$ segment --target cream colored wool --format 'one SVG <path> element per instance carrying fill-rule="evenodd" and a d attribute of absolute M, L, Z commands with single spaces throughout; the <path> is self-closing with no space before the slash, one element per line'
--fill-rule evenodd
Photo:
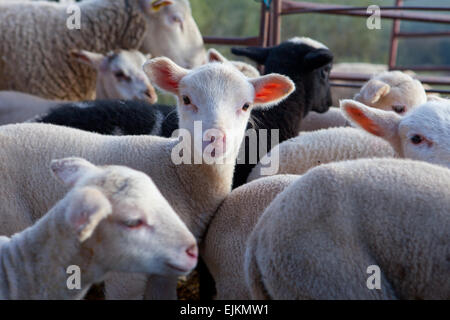
<path fill-rule="evenodd" d="M 152 136 L 105 136 L 69 128 L 44 124 L 29 124 L 7 125 L 0 128 L 0 179 L 4 182 L 0 188 L 1 209 L 0 234 L 11 235 L 31 225 L 57 201 L 68 190 L 52 179 L 48 165 L 52 159 L 73 156 L 78 156 L 100 165 L 112 164 L 123 165 L 148 174 L 198 241 L 203 234 L 213 214 L 231 189 L 234 165 L 174 165 L 171 159 L 171 153 L 174 146 L 178 144 L 178 139 L 169 139 Z M 111 293 L 115 296 L 123 293 Z"/>
<path fill-rule="evenodd" d="M 102 281 L 109 271 L 154 273 L 165 275 L 179 275 L 187 273 L 195 266 L 196 258 L 188 256 L 187 249 L 196 252 L 195 239 L 160 193 L 149 177 L 144 174 L 125 167 L 115 166 L 97 167 L 83 159 L 75 157 L 52 161 L 51 168 L 53 173 L 72 189 L 49 212 L 35 224 L 10 238 L 0 237 L 0 299 L 81 299 L 92 284 Z M 79 267 L 80 287 L 69 289 L 70 277 L 76 274 L 66 272 L 70 266 Z M 144 225 L 131 228 L 135 221 L 141 221 L 147 225 L 151 224 L 154 230 L 147 229 Z M 170 265 L 185 268 L 184 272 L 173 269 Z"/>
<path fill-rule="evenodd" d="M 292 184 L 275 198 L 260 219 L 249 239 L 245 259 L 246 278 L 252 298 L 258 299 L 450 299 L 450 268 L 448 258 L 450 254 L 450 170 L 445 168 L 418 161 L 389 159 L 362 160 L 329 164 L 313 169 Z M 367 273 L 367 267 L 377 265 L 381 272 L 381 290 L 367 288 L 367 282 L 373 271 Z"/>
<path fill-rule="evenodd" d="M 439 98 L 428 102 L 411 110 L 402 117 L 393 112 L 369 107 L 359 102 L 352 100 L 341 100 L 341 112 L 350 122 L 364 130 L 364 134 L 352 128 L 334 128 L 304 133 L 297 137 L 284 142 L 277 146 L 254 168 L 249 176 L 248 181 L 256 179 L 267 173 L 262 171 L 263 163 L 269 163 L 268 159 L 272 159 L 271 167 L 279 154 L 279 169 L 277 173 L 302 174 L 312 167 L 331 162 L 361 158 L 386 157 L 399 157 L 420 160 L 445 166 L 450 168 L 450 100 Z M 366 132 L 373 134 L 368 136 Z"/>
<path fill-rule="evenodd" d="M 112 51 L 106 55 L 79 50 L 71 53 L 78 61 L 73 61 L 73 65 L 76 69 L 80 62 L 87 64 L 97 70 L 96 90 L 95 97 L 98 100 L 113 99 L 136 100 L 143 100 L 149 103 L 154 103 L 158 100 L 155 90 L 142 69 L 143 65 L 147 59 L 143 54 L 135 50 L 130 51 L 122 50 Z M 37 96 L 14 91 L 0 91 L 0 125 L 18 123 L 33 119 L 46 113 L 52 108 L 64 102 L 60 100 L 53 100 L 43 99 Z M 84 103 L 79 103 L 80 108 L 84 107 Z"/>
<path fill-rule="evenodd" d="M 244 185 L 232 191 L 227 197 L 214 215 L 200 250 L 202 258 L 215 281 L 217 294 L 214 299 L 222 300 L 249 299 L 250 295 L 245 285 L 245 279 L 243 267 L 246 241 L 262 213 L 275 196 L 296 180 L 297 176 L 291 175 L 277 175 L 258 180 Z"/>
<path fill-rule="evenodd" d="M 279 160 L 279 168 L 277 174 L 295 174 L 299 175 L 303 174 L 310 169 L 317 166 L 336 161 L 347 160 L 362 158 L 368 158 L 395 157 L 396 153 L 389 143 L 381 138 L 372 135 L 359 129 L 350 127 L 343 127 L 341 128 L 332 128 L 309 132 L 303 132 L 297 137 L 288 140 L 274 147 L 269 154 L 258 163 L 251 172 L 247 181 L 249 182 L 259 178 L 264 177 L 262 169 L 269 166 L 263 164 L 271 157 L 272 161 L 276 161 L 276 154 L 278 154 Z"/>
<path fill-rule="evenodd" d="M 0 3 L 0 86 L 0 90 L 20 91 L 54 100 L 90 100 L 94 98 L 95 88 L 95 72 L 87 66 L 72 67 L 69 50 L 77 48 L 95 52 L 104 53 L 117 49 L 140 49 L 155 56 L 163 55 L 172 58 L 179 64 L 190 67 L 203 63 L 205 59 L 202 38 L 192 17 L 189 2 L 185 0 L 177 0 L 170 6 L 175 8 L 164 7 L 155 14 L 151 7 L 150 0 L 91 0 L 78 3 L 81 14 L 81 29 L 70 30 L 67 26 L 67 21 L 70 15 L 66 13 L 67 5 L 54 2 L 10 2 Z M 162 27 L 163 19 L 169 20 L 175 15 L 184 22 L 184 31 L 171 31 L 171 26 Z M 158 41 L 160 37 L 165 37 L 165 42 Z M 170 17 L 161 15 L 170 12 Z"/>

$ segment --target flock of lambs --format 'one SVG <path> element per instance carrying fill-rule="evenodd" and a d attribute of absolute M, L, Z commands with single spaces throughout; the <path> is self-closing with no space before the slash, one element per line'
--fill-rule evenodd
<path fill-rule="evenodd" d="M 80 3 L 81 29 L 71 30 L 66 27 L 66 3 L 0 0 L 0 221 L 0 299 L 82 299 L 93 284 L 104 282 L 105 299 L 175 299 L 178 278 L 191 273 L 201 256 L 200 290 L 209 290 L 212 279 L 215 291 L 204 295 L 218 299 L 450 299 L 450 100 L 427 95 L 421 83 L 410 75 L 399 71 L 378 73 L 355 95 L 341 100 L 339 107 L 332 107 L 332 92 L 329 80 L 334 55 L 323 43 L 307 38 L 294 38 L 272 48 L 233 48 L 232 53 L 246 57 L 264 67 L 264 76 L 248 63 L 228 60 L 212 48 L 207 53 L 187 0 L 86 0 Z M 157 96 L 154 86 L 177 97 L 177 107 L 156 104 Z M 367 284 L 369 265 L 380 268 L 380 289 L 370 289 Z M 80 267 L 81 287 L 68 288 L 69 266 Z M 255 140 L 246 134 L 246 129 L 256 129 Z M 275 160 L 279 171 L 266 174 Z M 277 144 L 273 146 L 273 129 L 278 129 Z M 174 163 L 174 153 L 187 161 Z M 256 148 L 256 162 L 249 160 Z M 190 161 L 200 156 L 201 164 Z M 193 142 L 180 133 L 189 133 Z M 236 161 L 243 151 L 244 161 Z M 201 122 L 200 132 L 195 124 Z"/>

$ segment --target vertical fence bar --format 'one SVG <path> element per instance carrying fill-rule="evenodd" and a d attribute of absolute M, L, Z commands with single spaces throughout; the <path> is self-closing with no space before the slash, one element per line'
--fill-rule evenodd
<path fill-rule="evenodd" d="M 389 54 L 389 61 L 388 65 L 390 70 L 394 69 L 396 65 L 397 60 L 398 48 L 398 44 L 399 40 L 397 36 L 397 35 L 400 31 L 400 26 L 401 20 L 399 19 L 394 19 L 391 34 L 391 42 Z M 403 4 L 403 0 L 396 0 L 396 6 L 402 6 Z"/>
<path fill-rule="evenodd" d="M 282 4 L 282 0 L 273 0 L 272 4 L 271 13 L 272 16 L 271 21 L 271 35 L 272 33 L 271 42 L 271 46 L 273 46 L 278 45 L 281 41 L 281 18 Z"/>
<path fill-rule="evenodd" d="M 259 35 L 259 46 L 263 47 L 267 47 L 268 46 L 269 34 L 269 11 L 266 7 L 265 3 L 263 2 L 262 1 L 261 8 L 260 26 Z"/>

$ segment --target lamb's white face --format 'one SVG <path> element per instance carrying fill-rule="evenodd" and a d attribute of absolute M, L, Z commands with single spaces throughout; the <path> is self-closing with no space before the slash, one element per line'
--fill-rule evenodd
<path fill-rule="evenodd" d="M 98 210 L 91 214 L 86 209 L 86 201 L 79 201 L 79 210 L 72 210 L 69 220 L 72 224 L 81 226 L 80 239 L 86 246 L 94 249 L 95 257 L 99 262 L 115 271 L 133 272 L 166 275 L 177 275 L 189 273 L 196 266 L 198 250 L 195 239 L 149 177 L 142 173 L 122 166 L 113 166 L 97 167 L 83 159 L 75 158 L 68 158 L 54 161 L 52 165 L 53 172 L 68 185 L 72 185 L 75 191 L 86 189 L 97 190 L 97 199 L 90 199 L 89 202 L 107 203 L 111 211 L 107 214 L 102 213 L 102 217 L 95 217 Z M 96 193 L 91 190 L 89 197 Z M 81 216 L 76 212 L 85 212 Z M 88 215 L 86 220 L 86 211 Z"/>
<path fill-rule="evenodd" d="M 202 154 L 210 144 L 216 148 L 212 151 L 216 158 L 224 157 L 228 154 L 236 154 L 245 131 L 253 103 L 255 92 L 254 88 L 241 73 L 231 70 L 218 63 L 198 68 L 196 72 L 187 74 L 180 82 L 177 97 L 179 106 L 178 111 L 180 122 L 180 127 L 188 130 L 195 141 L 202 141 L 203 144 L 193 144 L 200 147 L 194 151 Z M 201 130 L 194 130 L 195 121 L 202 126 Z"/>
<path fill-rule="evenodd" d="M 401 146 L 404 157 L 414 159 L 421 160 L 450 167 L 450 99 L 445 103 L 441 102 L 429 102 L 416 109 L 411 113 L 406 115 L 399 124 L 399 133 L 401 141 Z"/>
<path fill-rule="evenodd" d="M 145 71 L 155 85 L 177 96 L 180 129 L 186 130 L 190 133 L 192 150 L 200 156 L 198 158 L 213 162 L 216 160 L 235 161 L 252 109 L 266 107 L 276 104 L 289 95 L 295 88 L 293 82 L 285 76 L 274 74 L 250 79 L 246 77 L 237 69 L 228 63 L 209 63 L 193 70 L 182 69 L 167 58 L 159 58 L 148 61 L 144 66 Z"/>
<path fill-rule="evenodd" d="M 111 52 L 106 55 L 80 50 L 71 51 L 71 55 L 78 61 L 90 66 L 97 71 L 97 81 L 96 85 L 97 99 L 113 99 L 136 100 L 141 100 L 153 103 L 157 103 L 157 96 L 154 88 L 151 84 L 148 78 L 142 69 L 143 65 L 148 58 L 138 51 L 134 50 L 130 51 L 122 50 L 115 52 Z"/>
<path fill-rule="evenodd" d="M 110 99 L 143 100 L 152 103 L 156 103 L 157 96 L 154 88 L 141 68 L 147 59 L 143 54 L 137 51 L 126 51 L 122 50 L 117 53 L 110 53 L 103 62 L 98 74 L 98 78 L 97 85 L 100 85 L 105 90 L 106 96 Z"/>
<path fill-rule="evenodd" d="M 384 72 L 370 80 L 362 87 L 359 93 L 355 95 L 355 100 L 360 102 L 368 106 L 388 111 L 393 111 L 400 115 L 404 115 L 411 110 L 423 104 L 427 101 L 426 91 L 420 81 L 414 79 L 410 76 L 400 71 L 391 71 L 389 72 Z"/>
<path fill-rule="evenodd" d="M 341 101 L 341 108 L 344 114 L 351 122 L 365 130 L 388 141 L 400 156 L 412 159 L 425 161 L 436 164 L 439 164 L 450 168 L 450 100 L 442 99 L 438 101 L 430 101 L 414 109 L 402 117 L 391 111 L 385 111 L 369 107 L 352 100 L 345 100 Z"/>

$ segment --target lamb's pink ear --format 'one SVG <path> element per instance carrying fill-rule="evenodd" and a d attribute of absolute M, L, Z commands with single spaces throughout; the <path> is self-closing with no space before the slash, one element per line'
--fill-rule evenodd
<path fill-rule="evenodd" d="M 213 48 L 210 48 L 207 53 L 208 61 L 209 62 L 221 62 L 221 63 L 229 61 L 220 53 L 220 52 Z"/>
<path fill-rule="evenodd" d="M 162 90 L 175 94 L 179 93 L 178 90 L 179 83 L 184 76 L 188 74 L 189 70 L 183 68 L 179 66 L 169 59 L 164 57 L 160 58 L 155 58 L 148 61 L 144 64 L 143 68 L 150 81 Z"/>
<path fill-rule="evenodd" d="M 280 102 L 291 94 L 295 89 L 295 85 L 288 77 L 278 74 L 270 74 L 265 76 L 249 79 L 250 83 L 254 86 L 255 92 L 254 102 L 253 102 L 255 106 L 264 107 L 268 107 L 276 104 Z"/>
<path fill-rule="evenodd" d="M 396 147 L 399 140 L 398 129 L 401 119 L 399 115 L 394 112 L 373 108 L 353 100 L 340 100 L 340 107 L 344 115 L 350 122 L 372 134 L 383 138 L 387 140 Z"/>
<path fill-rule="evenodd" d="M 100 69 L 102 63 L 105 57 L 104 55 L 97 53 L 87 51 L 83 50 L 71 50 L 70 53 L 71 57 L 78 61 L 79 62 L 86 64 L 92 67 L 97 70 Z"/>
<path fill-rule="evenodd" d="M 112 207 L 110 202 L 102 192 L 96 188 L 92 187 L 84 187 L 79 189 L 75 189 L 67 195 L 70 197 L 66 215 L 66 219 L 78 235 L 79 242 L 83 242 L 91 236 L 100 222 L 112 213 Z"/>
<path fill-rule="evenodd" d="M 88 161 L 84 159 L 80 158 L 64 158 L 62 159 L 52 160 L 50 167 L 53 174 L 67 186 L 71 187 L 84 175 L 90 172 L 98 171 L 100 169 Z"/>
<path fill-rule="evenodd" d="M 362 88 L 360 93 L 357 96 L 359 101 L 361 96 L 364 99 L 366 103 L 374 103 L 378 102 L 381 98 L 389 94 L 391 88 L 389 84 L 386 83 L 376 79 L 372 79 Z"/>

